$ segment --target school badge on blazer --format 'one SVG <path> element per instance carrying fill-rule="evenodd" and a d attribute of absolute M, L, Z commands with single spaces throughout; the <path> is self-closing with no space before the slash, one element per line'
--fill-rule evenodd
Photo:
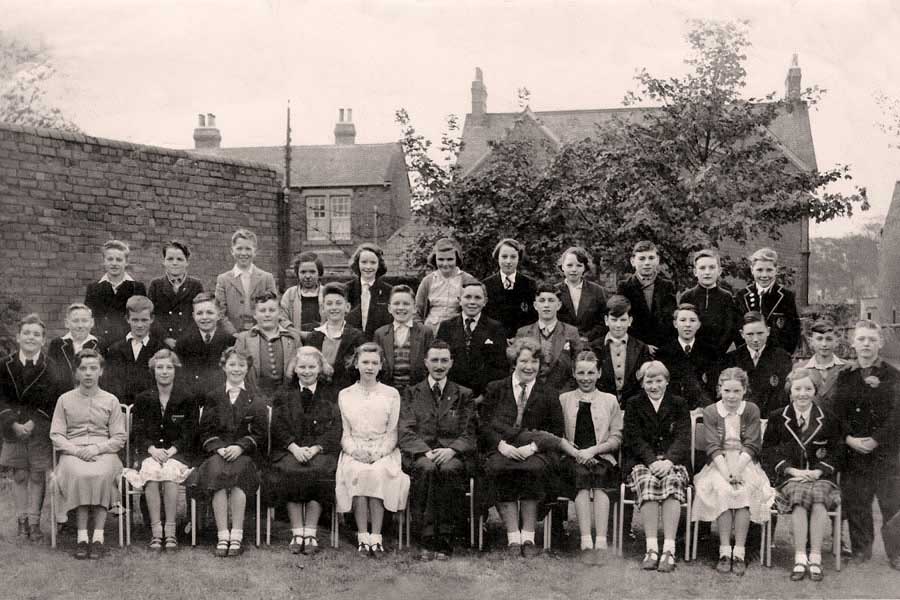
<path fill-rule="evenodd" d="M 779 315 L 776 320 L 776 327 L 780 329 L 785 327 L 785 321 L 786 323 L 784 316 Z"/>
<path fill-rule="evenodd" d="M 819 448 L 816 452 L 816 457 L 821 460 L 822 459 L 826 458 L 828 453 L 826 448 Z"/>
<path fill-rule="evenodd" d="M 778 376 L 773 374 L 770 378 L 769 382 L 771 387 L 777 387 L 779 384 L 780 380 Z"/>
<path fill-rule="evenodd" d="M 522 313 L 528 313 L 530 307 L 529 303 L 523 301 L 520 305 L 520 309 Z"/>

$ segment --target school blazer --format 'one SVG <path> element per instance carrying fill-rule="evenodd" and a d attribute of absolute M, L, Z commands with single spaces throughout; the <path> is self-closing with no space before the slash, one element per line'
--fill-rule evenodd
<path fill-rule="evenodd" d="M 67 390 L 65 382 L 59 378 L 59 368 L 42 351 L 36 364 L 37 374 L 33 380 L 26 383 L 23 379 L 23 366 L 19 360 L 18 351 L 0 359 L 0 432 L 5 440 L 12 442 L 18 441 L 12 431 L 12 424 L 38 420 L 44 420 L 49 427 L 58 397 Z"/>
<path fill-rule="evenodd" d="M 464 325 L 464 319 L 462 315 L 443 321 L 438 328 L 436 338 L 446 341 L 450 345 L 454 363 L 448 375 L 449 379 L 472 390 L 476 397 L 482 395 L 489 382 L 506 377 L 509 373 L 509 366 L 505 353 L 507 345 L 505 334 L 502 325 L 482 313 L 472 333 L 470 343 L 467 347 Z"/>
<path fill-rule="evenodd" d="M 521 426 L 516 428 L 517 406 L 512 377 L 507 377 L 501 380 L 491 382 L 487 387 L 482 409 L 483 413 L 481 438 L 487 452 L 496 452 L 501 440 L 516 446 L 523 445 L 533 441 L 542 452 L 550 450 L 555 451 L 559 449 L 560 440 L 565 434 L 564 420 L 557 392 L 539 382 L 535 383 L 525 405 Z"/>
<path fill-rule="evenodd" d="M 578 353 L 582 350 L 583 346 L 577 328 L 557 320 L 557 324 L 550 338 L 551 350 L 549 354 L 544 356 L 541 361 L 541 369 L 539 377 L 543 383 L 560 392 L 574 388 L 573 366 Z M 527 337 L 541 341 L 540 323 L 536 322 L 519 329 L 516 333 L 516 338 Z"/>
<path fill-rule="evenodd" d="M 358 277 L 351 280 L 347 286 L 347 294 L 351 309 L 346 318 L 348 324 L 364 333 L 367 341 L 372 341 L 376 330 L 385 325 L 393 322 L 393 318 L 388 311 L 391 286 L 380 278 L 376 278 L 370 289 L 370 301 L 365 330 L 362 326 L 361 299 L 362 285 Z"/>
<path fill-rule="evenodd" d="M 247 380 L 252 386 L 256 386 L 260 377 L 260 346 L 264 341 L 261 333 L 255 326 L 249 330 L 238 333 L 235 337 L 235 349 L 252 357 L 252 366 L 247 375 Z M 296 352 L 296 348 L 300 345 L 295 333 L 283 327 L 279 327 L 279 334 L 282 346 L 283 372 L 283 383 L 289 383 L 293 374 L 290 369 Z"/>
<path fill-rule="evenodd" d="M 508 290 L 504 287 L 501 273 L 495 273 L 483 280 L 487 296 L 487 302 L 483 312 L 489 317 L 501 323 L 508 339 L 514 337 L 519 329 L 537 320 L 538 316 L 534 306 L 536 294 L 536 285 L 535 280 L 517 271 L 512 289 Z"/>
<path fill-rule="evenodd" d="M 241 391 L 233 406 L 223 384 L 221 388 L 207 394 L 199 425 L 201 446 L 206 453 L 211 454 L 222 448 L 232 445 L 239 445 L 247 455 L 264 455 L 267 451 L 266 445 L 268 420 L 267 409 L 264 402 L 245 390 Z"/>
<path fill-rule="evenodd" d="M 402 399 L 399 421 L 399 446 L 408 463 L 434 448 L 450 448 L 456 451 L 460 459 L 465 460 L 467 455 L 474 454 L 476 447 L 476 424 L 472 391 L 447 380 L 443 389 L 440 401 L 436 404 L 427 379 L 407 388 Z"/>
<path fill-rule="evenodd" d="M 663 397 L 658 414 L 654 409 L 646 393 L 643 391 L 627 400 L 624 413 L 623 475 L 629 474 L 635 465 L 642 464 L 648 467 L 660 457 L 666 458 L 676 465 L 681 465 L 690 470 L 691 422 L 687 403 L 681 398 L 674 395 L 667 391 Z"/>
<path fill-rule="evenodd" d="M 604 320 L 607 310 L 606 305 L 607 299 L 605 290 L 598 284 L 584 279 L 578 310 L 576 315 L 571 295 L 565 281 L 561 282 L 556 285 L 562 305 L 557 316 L 560 321 L 576 326 L 581 336 L 590 341 L 604 336 L 607 331 Z"/>
<path fill-rule="evenodd" d="M 135 295 L 147 295 L 146 287 L 142 282 L 131 280 L 124 280 L 115 291 L 110 283 L 106 281 L 98 281 L 88 284 L 85 296 L 84 304 L 91 308 L 95 324 L 94 334 L 100 341 L 101 348 L 105 350 L 109 345 L 124 337 L 129 332 L 129 327 L 126 321 L 126 304 L 129 298 Z"/>
<path fill-rule="evenodd" d="M 231 333 L 250 329 L 255 322 L 253 311 L 252 298 L 265 292 L 277 292 L 274 278 L 272 274 L 254 265 L 250 279 L 250 290 L 249 299 L 245 300 L 242 284 L 239 277 L 235 277 L 231 270 L 225 272 L 218 275 L 216 280 L 215 293 L 216 300 L 225 311 L 223 326 Z"/>
<path fill-rule="evenodd" d="M 693 343 L 689 354 L 685 353 L 677 339 L 668 342 L 657 349 L 656 358 L 666 366 L 670 373 L 668 388 L 672 393 L 685 399 L 691 409 L 702 408 L 714 402 L 718 373 L 718 360 L 713 351 L 701 344 Z"/>
<path fill-rule="evenodd" d="M 623 389 L 617 392 L 611 351 L 604 338 L 596 339 L 593 344 L 594 349 L 601 361 L 601 375 L 598 381 L 598 390 L 618 396 L 621 405 L 627 399 L 637 394 L 642 390 L 637 378 L 637 371 L 643 363 L 652 360 L 647 345 L 630 334 L 626 343 L 624 377 Z"/>
<path fill-rule="evenodd" d="M 671 341 L 675 341 L 677 334 L 673 324 L 673 314 L 677 306 L 676 297 L 676 291 L 672 281 L 658 275 L 655 280 L 651 305 L 648 307 L 643 290 L 643 285 L 636 275 L 631 274 L 619 283 L 617 293 L 626 297 L 631 303 L 631 314 L 633 322 L 629 330 L 629 335 L 633 335 L 648 345 L 660 347 Z"/>
<path fill-rule="evenodd" d="M 197 407 L 186 386 L 176 383 L 172 389 L 171 395 L 164 412 L 160 410 L 159 392 L 156 386 L 137 395 L 133 409 L 131 430 L 136 461 L 139 465 L 141 461 L 150 456 L 148 450 L 151 445 L 166 450 L 173 446 L 178 450 L 174 458 L 185 464 L 190 464 L 190 457 L 193 453 L 192 443 L 194 439 Z"/>
<path fill-rule="evenodd" d="M 75 354 L 73 340 L 61 337 L 51 340 L 47 352 L 48 357 L 56 368 L 60 382 L 66 384 L 66 390 L 74 388 L 75 384 L 74 373 L 73 375 Z M 100 344 L 99 340 L 95 338 L 86 340 L 82 349 L 91 349 L 100 351 Z"/>
<path fill-rule="evenodd" d="M 340 451 L 340 442 L 342 430 L 342 422 L 337 400 L 337 392 L 334 387 L 323 381 L 319 381 L 308 410 L 304 411 L 299 381 L 295 376 L 287 385 L 277 391 L 274 399 L 271 429 L 272 442 L 271 457 L 272 462 L 277 462 L 289 453 L 288 448 L 293 442 L 301 447 L 322 446 L 322 453 L 336 456 Z"/>
<path fill-rule="evenodd" d="M 844 454 L 844 447 L 839 424 L 835 417 L 814 403 L 810 412 L 810 421 L 805 434 L 800 430 L 793 404 L 772 411 L 768 416 L 768 421 L 762 444 L 761 463 L 774 487 L 782 486 L 790 477 L 784 472 L 789 467 L 806 470 L 822 470 L 821 478 L 834 481 L 842 466 Z"/>
<path fill-rule="evenodd" d="M 357 348 L 366 341 L 363 333 L 359 330 L 345 324 L 333 367 L 334 371 L 332 378 L 333 385 L 339 390 L 355 383 L 357 378 L 355 365 L 348 364 Z M 315 347 L 321 351 L 326 336 L 323 332 L 316 330 L 310 332 L 303 345 Z"/>
<path fill-rule="evenodd" d="M 426 378 L 427 372 L 424 362 L 427 350 L 433 339 L 434 334 L 431 328 L 418 322 L 412 322 L 409 329 L 410 369 L 410 384 L 415 384 Z M 394 353 L 394 329 L 393 322 L 376 329 L 374 336 L 374 340 L 383 350 L 385 354 L 385 360 L 380 373 L 380 380 L 387 385 L 393 385 Z"/>
<path fill-rule="evenodd" d="M 621 445 L 623 434 L 623 413 L 615 396 L 607 393 L 596 391 L 590 403 L 590 414 L 597 446 L 615 440 L 616 448 L 600 456 L 614 465 L 618 463 L 618 449 Z M 559 400 L 564 419 L 566 439 L 574 443 L 575 433 L 580 402 L 578 391 L 570 391 L 560 395 Z"/>
<path fill-rule="evenodd" d="M 766 295 L 761 299 L 754 283 L 738 292 L 735 297 L 739 315 L 752 311 L 757 311 L 763 314 L 766 322 L 770 329 L 768 343 L 779 346 L 790 354 L 794 352 L 799 344 L 801 333 L 801 325 L 794 292 L 782 286 L 777 281 Z M 740 345 L 743 341 L 738 330 L 735 334 L 735 342 L 736 346 Z"/>
<path fill-rule="evenodd" d="M 767 343 L 755 368 L 746 345 L 728 353 L 725 358 L 726 367 L 738 367 L 744 370 L 748 375 L 750 388 L 745 399 L 749 400 L 756 404 L 762 414 L 767 414 L 776 409 L 788 405 L 788 395 L 784 387 L 787 375 L 792 371 L 792 364 L 790 355 L 783 349 Z"/>
<path fill-rule="evenodd" d="M 192 325 L 182 337 L 176 341 L 176 351 L 182 362 L 182 377 L 190 386 L 195 395 L 206 393 L 212 386 L 213 382 L 224 384 L 223 372 L 220 363 L 221 357 L 224 351 L 235 344 L 235 337 L 220 326 L 217 327 L 209 344 L 205 343 L 199 330 L 196 325 Z"/>
<path fill-rule="evenodd" d="M 131 340 L 123 339 L 116 342 L 109 347 L 106 354 L 106 365 L 101 382 L 103 388 L 113 394 L 124 404 L 133 404 L 136 396 L 141 392 L 155 386 L 155 378 L 149 367 L 149 360 L 158 351 L 166 347 L 160 339 L 151 333 L 148 342 L 144 345 L 136 360 L 133 354 Z"/>
<path fill-rule="evenodd" d="M 192 315 L 193 307 L 192 302 L 195 296 L 203 292 L 203 286 L 200 281 L 192 277 L 186 277 L 176 293 L 167 277 L 152 279 L 147 295 L 154 305 L 154 321 L 153 326 L 157 335 L 163 339 L 171 338 L 177 340 L 194 324 Z"/>

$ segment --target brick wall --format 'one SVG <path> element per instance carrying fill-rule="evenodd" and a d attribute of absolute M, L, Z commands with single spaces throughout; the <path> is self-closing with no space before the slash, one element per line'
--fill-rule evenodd
<path fill-rule="evenodd" d="M 200 279 L 208 290 L 214 289 L 215 275 L 231 267 L 230 236 L 237 227 L 248 227 L 259 235 L 260 247 L 257 263 L 266 270 L 277 270 L 277 196 L 280 183 L 275 171 L 263 165 L 213 157 L 200 157 L 180 151 L 151 147 L 63 132 L 0 124 L 0 251 L 0 278 L 5 292 L 22 299 L 25 311 L 38 311 L 46 321 L 53 336 L 61 333 L 65 307 L 71 302 L 83 300 L 86 285 L 103 274 L 100 247 L 105 240 L 119 238 L 131 244 L 131 275 L 146 283 L 162 274 L 161 245 L 168 239 L 184 240 L 193 249 L 189 273 Z"/>

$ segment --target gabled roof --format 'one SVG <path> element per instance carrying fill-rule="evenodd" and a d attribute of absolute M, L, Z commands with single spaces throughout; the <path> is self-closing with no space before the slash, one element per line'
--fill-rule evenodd
<path fill-rule="evenodd" d="M 395 159 L 402 159 L 402 148 L 398 142 L 375 144 L 317 145 L 292 146 L 291 186 L 300 188 L 323 187 L 348 187 L 386 184 L 391 182 Z M 280 173 L 284 171 L 284 146 L 264 147 L 221 148 L 198 150 L 194 152 L 255 162 L 270 165 Z"/>

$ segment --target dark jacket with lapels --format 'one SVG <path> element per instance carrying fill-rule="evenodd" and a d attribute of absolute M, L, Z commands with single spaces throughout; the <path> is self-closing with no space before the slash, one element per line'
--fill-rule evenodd
<path fill-rule="evenodd" d="M 687 404 L 683 399 L 668 392 L 664 393 L 658 413 L 654 408 L 647 394 L 643 391 L 627 400 L 625 407 L 623 438 L 623 475 L 627 476 L 636 465 L 642 464 L 648 467 L 660 457 L 670 460 L 674 465 L 682 465 L 690 471 L 691 425 L 690 414 Z"/>
<path fill-rule="evenodd" d="M 691 342 L 691 352 L 687 354 L 677 339 L 667 343 L 659 348 L 656 354 L 656 359 L 664 363 L 670 373 L 670 380 L 668 386 L 672 393 L 685 399 L 691 409 L 704 407 L 714 402 L 718 373 L 718 360 L 711 350 L 701 345 L 696 343 L 696 339 Z"/>
<path fill-rule="evenodd" d="M 391 286 L 380 278 L 376 278 L 370 288 L 370 299 L 365 330 L 362 326 L 361 299 L 362 286 L 361 281 L 358 277 L 350 281 L 347 287 L 347 295 L 351 309 L 346 318 L 348 325 L 364 332 L 367 341 L 372 341 L 376 330 L 385 325 L 392 323 L 393 319 L 388 310 Z"/>
<path fill-rule="evenodd" d="M 568 286 L 564 280 L 556 285 L 561 303 L 561 307 L 557 316 L 560 321 L 576 326 L 581 336 L 589 341 L 604 337 L 607 331 L 604 320 L 607 310 L 606 306 L 607 296 L 603 287 L 596 283 L 585 279 L 583 282 L 577 314 Z"/>
<path fill-rule="evenodd" d="M 408 335 L 410 368 L 410 383 L 415 384 L 421 381 L 427 376 L 427 372 L 424 361 L 428 348 L 432 341 L 434 334 L 431 328 L 419 322 L 410 322 Z M 395 332 L 393 322 L 379 328 L 375 333 L 373 340 L 384 350 L 385 360 L 380 373 L 379 380 L 387 385 L 393 385 L 394 356 L 395 346 Z"/>
<path fill-rule="evenodd" d="M 51 340 L 47 351 L 48 357 L 53 363 L 57 370 L 60 381 L 66 384 L 66 390 L 74 388 L 75 384 L 74 373 L 75 356 L 74 343 L 71 338 L 59 337 Z M 82 349 L 91 349 L 100 351 L 100 342 L 96 339 L 89 339 L 84 342 Z"/>
<path fill-rule="evenodd" d="M 262 399 L 255 399 L 249 391 L 242 390 L 232 406 L 224 384 L 220 388 L 208 393 L 200 420 L 199 430 L 202 449 L 209 454 L 215 453 L 218 449 L 233 445 L 239 445 L 247 455 L 265 456 L 266 452 L 268 417 L 266 405 Z"/>
<path fill-rule="evenodd" d="M 482 281 L 486 288 L 487 302 L 483 312 L 491 318 L 501 323 L 508 339 L 514 337 L 519 329 L 537 320 L 538 316 L 534 306 L 536 294 L 536 284 L 533 279 L 517 271 L 512 289 L 505 289 L 501 273 L 495 273 Z"/>
<path fill-rule="evenodd" d="M 291 383 L 284 386 L 275 394 L 271 430 L 272 441 L 271 458 L 272 462 L 277 462 L 289 453 L 288 447 L 293 443 L 301 447 L 322 446 L 322 454 L 330 454 L 335 456 L 339 453 L 342 428 L 342 422 L 337 400 L 337 391 L 329 384 L 323 381 L 318 382 L 311 402 L 304 408 L 299 382 L 295 376 Z"/>
<path fill-rule="evenodd" d="M 446 341 L 450 346 L 453 359 L 453 365 L 448 375 L 450 380 L 471 389 L 476 396 L 483 395 L 487 383 L 508 376 L 509 366 L 505 353 L 507 345 L 505 332 L 501 324 L 482 313 L 467 345 L 464 321 L 466 317 L 462 315 L 443 321 L 438 328 L 436 338 Z"/>
<path fill-rule="evenodd" d="M 793 404 L 769 412 L 767 425 L 763 439 L 761 462 L 773 485 L 777 488 L 791 478 L 784 472 L 788 468 L 807 470 L 818 470 L 822 472 L 821 479 L 834 480 L 842 466 L 844 450 L 839 424 L 833 416 L 814 403 L 811 407 L 809 421 L 805 432 L 801 432 Z"/>
<path fill-rule="evenodd" d="M 743 346 L 727 354 L 725 358 L 725 367 L 739 367 L 747 373 L 749 380 L 749 389 L 745 399 L 754 402 L 760 410 L 760 414 L 769 414 L 772 410 L 788 405 L 788 395 L 785 389 L 785 381 L 793 367 L 790 355 L 781 348 L 767 343 L 755 367 L 748 348 Z"/>
<path fill-rule="evenodd" d="M 18 441 L 12 430 L 12 423 L 24 424 L 29 421 L 43 420 L 49 426 L 58 397 L 68 389 L 58 374 L 58 367 L 42 351 L 28 378 L 17 351 L 0 360 L 0 433 L 6 441 L 13 442 Z"/>
<path fill-rule="evenodd" d="M 200 281 L 187 275 L 176 293 L 167 277 L 163 276 L 152 280 L 149 287 L 148 296 L 154 305 L 154 319 L 153 328 L 155 333 L 162 339 L 170 338 L 176 340 L 183 336 L 193 324 L 193 307 L 192 302 L 195 296 L 203 292 L 203 286 Z"/>
<path fill-rule="evenodd" d="M 761 298 L 755 283 L 737 292 L 735 299 L 740 315 L 753 311 L 760 312 L 764 317 L 767 325 L 770 329 L 768 343 L 775 344 L 791 354 L 795 351 L 799 343 L 801 335 L 801 325 L 794 293 L 776 282 Z M 736 345 L 742 344 L 742 340 L 738 331 L 734 339 Z"/>
<path fill-rule="evenodd" d="M 542 382 L 561 393 L 574 388 L 573 365 L 578 354 L 583 347 L 577 328 L 562 321 L 558 321 L 549 339 L 551 350 L 548 354 L 544 354 L 541 360 L 541 369 L 539 377 Z M 543 340 L 539 321 L 521 328 L 516 332 L 516 337 L 528 337 L 539 341 Z"/>
<path fill-rule="evenodd" d="M 176 352 L 182 363 L 182 378 L 190 384 L 192 392 L 196 395 L 204 394 L 214 386 L 220 383 L 224 386 L 224 375 L 220 363 L 223 352 L 235 344 L 235 336 L 225 331 L 224 327 L 217 327 L 209 343 L 204 342 L 202 333 L 196 325 L 192 325 L 189 329 L 176 343 Z"/>
<path fill-rule="evenodd" d="M 592 345 L 594 350 L 601 362 L 601 373 L 597 386 L 601 391 L 617 396 L 620 406 L 624 406 L 625 400 L 639 393 L 641 388 L 640 384 L 637 378 L 637 372 L 642 364 L 653 359 L 646 344 L 629 334 L 625 349 L 624 382 L 621 390 L 617 392 L 613 361 L 611 349 L 605 338 L 598 338 Z"/>
<path fill-rule="evenodd" d="M 515 446 L 520 446 L 534 442 L 541 452 L 558 450 L 561 439 L 565 434 L 564 420 L 558 392 L 536 381 L 527 399 L 520 428 L 515 425 L 518 412 L 516 393 L 520 390 L 514 390 L 512 376 L 488 384 L 482 409 L 482 426 L 480 436 L 487 452 L 496 452 L 501 440 Z"/>
<path fill-rule="evenodd" d="M 648 307 L 643 289 L 644 285 L 635 274 L 631 274 L 618 284 L 618 293 L 626 297 L 631 303 L 630 313 L 634 321 L 629 330 L 629 335 L 633 335 L 648 345 L 659 347 L 674 340 L 677 334 L 673 325 L 673 314 L 676 308 L 676 291 L 672 281 L 658 275 L 655 279 L 653 286 L 652 304 Z"/>
<path fill-rule="evenodd" d="M 148 342 L 144 345 L 136 359 L 133 353 L 132 343 L 130 339 L 121 339 L 110 346 L 106 353 L 106 365 L 101 383 L 103 388 L 113 394 L 124 404 L 132 404 L 137 394 L 155 386 L 155 378 L 149 367 L 149 361 L 156 352 L 166 347 L 160 339 L 151 333 Z"/>
<path fill-rule="evenodd" d="M 335 361 L 333 365 L 334 373 L 331 380 L 334 386 L 339 390 L 352 384 L 356 381 L 357 375 L 355 366 L 347 363 L 351 361 L 356 348 L 366 341 L 365 335 L 359 330 L 346 323 L 339 342 Z M 322 331 L 312 330 L 308 335 L 303 345 L 314 347 L 321 351 L 324 343 L 325 335 Z"/>
<path fill-rule="evenodd" d="M 464 460 L 475 452 L 476 444 L 476 428 L 472 391 L 446 379 L 439 403 L 436 402 L 427 378 L 421 382 L 406 389 L 402 400 L 398 427 L 399 433 L 399 445 L 406 463 L 411 465 L 419 456 L 436 448 L 451 448 L 457 452 L 458 458 Z"/>
<path fill-rule="evenodd" d="M 178 451 L 174 458 L 185 464 L 190 464 L 190 457 L 193 453 L 192 447 L 195 431 L 197 406 L 184 384 L 177 384 L 173 385 L 165 411 L 161 410 L 158 388 L 156 386 L 137 395 L 133 409 L 131 430 L 133 442 L 135 460 L 138 464 L 144 459 L 150 456 L 148 450 L 151 445 L 163 450 L 174 446 Z"/>
<path fill-rule="evenodd" d="M 128 299 L 135 295 L 147 295 L 146 287 L 142 282 L 131 280 L 123 280 L 115 290 L 108 281 L 98 281 L 90 283 L 87 287 L 84 302 L 91 310 L 95 324 L 94 334 L 100 341 L 101 349 L 105 350 L 109 345 L 125 337 L 130 329 L 126 320 L 126 306 Z"/>

